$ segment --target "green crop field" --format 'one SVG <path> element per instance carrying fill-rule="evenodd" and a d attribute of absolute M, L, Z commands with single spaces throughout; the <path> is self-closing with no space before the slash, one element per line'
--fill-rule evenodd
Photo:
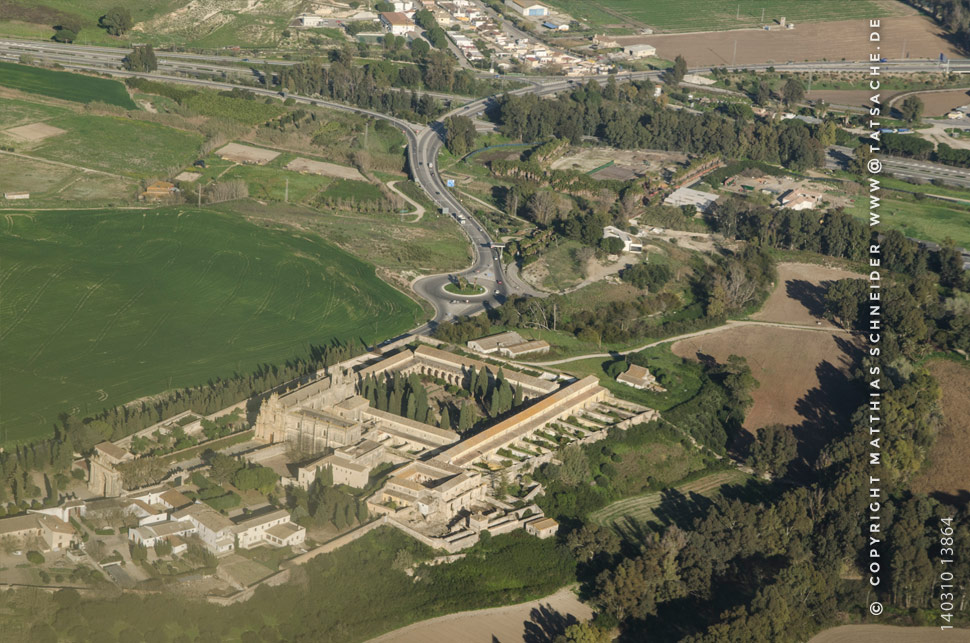
<path fill-rule="evenodd" d="M 594 26 L 613 26 L 630 30 L 644 26 L 667 31 L 705 31 L 757 27 L 762 24 L 762 8 L 766 24 L 784 16 L 790 22 L 862 19 L 884 16 L 888 13 L 885 7 L 869 0 L 813 0 L 809 2 L 801 0 L 597 0 L 590 2 L 583 0 L 549 0 L 548 4 L 569 13 L 572 17 Z"/>
<path fill-rule="evenodd" d="M 0 62 L 0 85 L 27 92 L 83 103 L 98 101 L 122 107 L 126 109 L 135 109 L 136 105 L 131 99 L 122 83 L 112 80 L 9 63 Z"/>
<path fill-rule="evenodd" d="M 382 199 L 383 195 L 378 187 L 374 184 L 362 181 L 349 179 L 337 179 L 327 187 L 327 188 L 322 194 L 323 197 L 336 199 L 353 199 L 357 201 L 377 201 Z"/>
<path fill-rule="evenodd" d="M 0 222 L 0 283 L 4 292 L 0 307 L 0 394 L 3 401 L 0 440 L 6 443 L 50 434 L 59 412 L 74 409 L 84 413 L 177 387 L 199 384 L 212 377 L 249 372 L 259 364 L 273 364 L 306 353 L 309 345 L 356 337 L 369 341 L 394 335 L 417 324 L 420 310 L 415 303 L 376 277 L 374 268 L 313 235 L 289 233 L 258 227 L 229 212 L 170 207 L 146 211 L 78 211 L 8 214 Z"/>
<path fill-rule="evenodd" d="M 194 158 L 203 139 L 201 135 L 148 122 L 119 117 L 78 114 L 69 110 L 0 98 L 0 121 L 4 128 L 43 120 L 46 124 L 63 129 L 64 133 L 31 143 L 19 143 L 0 132 L 0 142 L 15 143 L 16 150 L 29 155 L 134 178 L 146 178 L 155 177 L 169 169 L 184 166 Z M 11 116 L 6 110 L 11 105 Z"/>
<path fill-rule="evenodd" d="M 882 225 L 899 229 L 908 237 L 941 243 L 949 237 L 962 247 L 970 248 L 970 226 L 966 223 L 970 217 L 970 205 L 944 201 L 927 197 L 920 201 L 912 200 L 882 199 L 880 208 Z M 859 196 L 849 211 L 857 218 L 868 220 L 869 206 L 868 196 Z"/>
<path fill-rule="evenodd" d="M 59 107 L 28 100 L 6 99 L 0 99 L 0 130 L 6 129 L 49 119 L 70 113 L 69 110 Z"/>
<path fill-rule="evenodd" d="M 278 167 L 276 158 L 271 165 L 265 166 L 237 165 L 225 173 L 220 180 L 242 179 L 247 183 L 250 197 L 263 200 L 282 201 L 286 198 L 288 180 L 288 201 L 292 203 L 298 203 L 305 200 L 327 185 L 331 179 L 327 177 L 311 174 L 303 174 Z M 287 162 L 293 158 L 291 154 Z"/>

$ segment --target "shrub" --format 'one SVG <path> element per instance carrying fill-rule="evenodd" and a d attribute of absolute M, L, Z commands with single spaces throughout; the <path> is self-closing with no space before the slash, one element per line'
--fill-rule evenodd
<path fill-rule="evenodd" d="M 43 564 L 45 561 L 45 557 L 39 552 L 35 550 L 27 551 L 26 557 L 28 561 L 34 564 Z"/>

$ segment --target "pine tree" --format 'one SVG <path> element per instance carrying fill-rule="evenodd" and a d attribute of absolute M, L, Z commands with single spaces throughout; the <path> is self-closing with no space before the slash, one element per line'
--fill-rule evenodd
<path fill-rule="evenodd" d="M 449 411 L 447 407 L 442 410 L 441 418 L 439 425 L 441 429 L 451 430 L 451 421 Z"/>

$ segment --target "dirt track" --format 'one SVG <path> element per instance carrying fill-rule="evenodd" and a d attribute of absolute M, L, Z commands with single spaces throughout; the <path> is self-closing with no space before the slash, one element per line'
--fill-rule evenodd
<path fill-rule="evenodd" d="M 592 616 L 592 610 L 578 600 L 570 590 L 564 589 L 541 600 L 511 606 L 457 613 L 421 622 L 393 631 L 372 640 L 368 643 L 485 643 L 517 643 L 529 640 L 551 640 L 557 634 L 555 624 L 563 625 L 565 617 L 571 616 L 577 620 L 586 620 Z M 527 632 L 531 638 L 526 639 Z"/>
<path fill-rule="evenodd" d="M 800 23 L 793 29 L 765 31 L 757 29 L 683 34 L 619 37 L 615 39 L 621 44 L 646 43 L 655 46 L 659 57 L 672 60 L 679 54 L 683 55 L 690 66 L 730 65 L 733 58 L 737 64 L 779 63 L 813 60 L 866 60 L 872 48 L 868 40 L 868 22 L 861 20 L 813 23 Z M 942 30 L 930 20 L 921 16 L 884 18 L 880 31 L 885 55 L 893 60 L 903 57 L 904 44 L 906 57 L 914 59 L 937 58 L 941 52 L 952 58 L 963 57 L 940 35 Z M 738 50 L 734 54 L 735 42 Z"/>
<path fill-rule="evenodd" d="M 931 643 L 938 642 L 942 643 L 970 643 L 970 630 L 953 630 L 943 631 L 935 627 L 901 627 L 881 625 L 860 625 L 842 626 L 827 630 L 810 639 L 809 643 Z"/>

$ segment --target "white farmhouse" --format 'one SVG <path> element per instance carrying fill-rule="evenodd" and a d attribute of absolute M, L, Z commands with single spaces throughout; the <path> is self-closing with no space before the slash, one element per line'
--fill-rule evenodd
<path fill-rule="evenodd" d="M 380 14 L 380 21 L 385 31 L 397 36 L 404 36 L 416 29 L 415 23 L 402 12 L 384 12 Z"/>

